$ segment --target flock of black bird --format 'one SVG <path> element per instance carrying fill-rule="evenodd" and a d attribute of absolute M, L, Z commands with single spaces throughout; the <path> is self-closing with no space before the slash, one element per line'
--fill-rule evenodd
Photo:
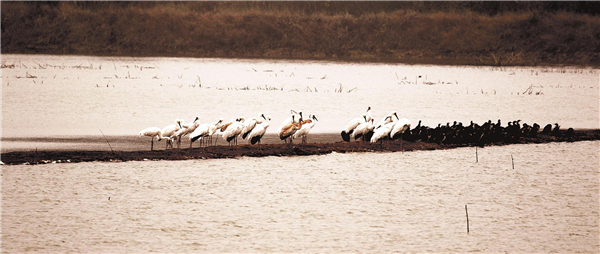
<path fill-rule="evenodd" d="M 500 119 L 495 124 L 490 120 L 481 125 L 471 122 L 466 126 L 459 122 L 454 121 L 452 125 L 448 123 L 445 125 L 438 124 L 435 128 L 421 125 L 421 121 L 412 129 L 407 129 L 401 136 L 402 140 L 409 141 L 416 141 L 429 142 L 441 144 L 461 144 L 480 145 L 506 143 L 506 144 L 517 143 L 524 138 L 537 138 L 539 134 L 557 137 L 563 137 L 568 139 L 573 136 L 574 132 L 573 128 L 569 128 L 566 132 L 562 133 L 560 127 L 557 123 L 553 126 L 550 124 L 546 125 L 540 132 L 540 126 L 536 123 L 530 125 L 525 123 L 521 124 L 521 120 L 509 122 L 506 127 L 502 127 Z M 399 134 L 393 138 L 400 138 Z"/>

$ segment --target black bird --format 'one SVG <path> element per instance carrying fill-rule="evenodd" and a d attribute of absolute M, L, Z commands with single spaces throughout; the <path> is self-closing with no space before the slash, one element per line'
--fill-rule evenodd
<path fill-rule="evenodd" d="M 550 134 L 552 130 L 552 126 L 551 124 L 547 124 L 544 128 L 542 132 L 542 134 L 548 135 Z"/>
<path fill-rule="evenodd" d="M 531 137 L 537 137 L 537 133 L 538 133 L 540 129 L 540 125 L 539 125 L 536 123 L 534 123 L 532 128 L 531 129 L 529 133 Z"/>
<path fill-rule="evenodd" d="M 560 127 L 557 122 L 556 124 L 555 122 L 555 126 L 552 131 L 551 135 L 554 136 L 560 136 Z"/>

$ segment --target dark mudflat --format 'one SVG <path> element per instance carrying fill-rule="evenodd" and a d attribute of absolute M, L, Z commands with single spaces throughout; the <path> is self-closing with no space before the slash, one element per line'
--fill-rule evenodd
<path fill-rule="evenodd" d="M 125 151 L 121 150 L 114 151 L 82 151 L 54 150 L 32 151 L 15 151 L 0 154 L 2 162 L 9 165 L 22 164 L 33 164 L 61 162 L 116 161 L 168 160 L 210 159 L 215 158 L 233 158 L 245 156 L 254 157 L 279 156 L 299 156 L 328 154 L 334 152 L 340 153 L 355 152 L 388 152 L 447 149 L 462 147 L 475 146 L 475 144 L 442 144 L 419 141 L 402 141 L 398 140 L 372 144 L 360 142 L 332 142 L 332 140 L 341 140 L 340 135 L 327 134 L 328 138 L 318 140 L 314 143 L 302 144 L 286 144 L 270 142 L 266 144 L 258 145 L 241 144 L 233 147 L 225 145 L 220 145 L 203 148 L 186 148 L 150 151 L 146 150 Z M 590 140 L 600 140 L 600 130 L 577 130 L 570 136 L 561 135 L 555 136 L 539 134 L 536 138 L 524 137 L 515 142 L 506 143 L 502 142 L 483 144 L 477 144 L 480 146 L 537 143 L 562 142 L 572 142 Z M 159 146 L 155 144 L 155 149 Z"/>

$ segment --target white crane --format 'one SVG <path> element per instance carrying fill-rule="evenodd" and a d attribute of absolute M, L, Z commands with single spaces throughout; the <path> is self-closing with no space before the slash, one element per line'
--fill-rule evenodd
<path fill-rule="evenodd" d="M 407 130 L 410 129 L 411 123 L 412 122 L 408 119 L 404 118 L 402 119 L 400 119 L 395 123 L 393 128 L 389 135 L 391 139 L 397 139 L 399 136 L 401 139 L 402 134 Z"/>
<path fill-rule="evenodd" d="M 283 127 L 279 134 L 280 139 L 287 143 L 287 139 L 289 138 L 289 142 L 292 143 L 292 139 L 290 138 L 293 134 L 302 127 L 302 121 L 300 121 L 296 122 L 295 117 L 296 116 L 292 116 L 292 123 L 289 124 Z"/>
<path fill-rule="evenodd" d="M 308 118 L 310 118 L 303 121 L 302 122 L 302 127 L 293 134 L 292 137 L 294 139 L 300 137 L 302 138 L 302 143 L 306 143 L 307 139 L 307 135 L 314 126 L 318 120 L 316 116 L 317 115 L 310 114 Z"/>
<path fill-rule="evenodd" d="M 251 144 L 255 144 L 258 143 L 259 145 L 262 138 L 266 132 L 266 130 L 270 125 L 271 118 L 270 117 L 266 117 L 265 119 L 266 120 L 261 123 L 256 125 L 255 127 L 248 136 L 249 141 L 250 139 Z"/>
<path fill-rule="evenodd" d="M 393 121 L 394 121 L 393 117 L 391 116 L 395 116 L 397 121 L 399 119 L 396 112 L 394 111 L 393 111 L 378 123 L 375 127 L 375 129 L 377 129 L 384 125 Z"/>
<path fill-rule="evenodd" d="M 227 127 L 223 133 L 223 139 L 227 141 L 231 147 L 231 141 L 234 141 L 234 145 L 237 145 L 237 138 L 241 133 L 244 126 L 245 118 L 241 117 L 236 120 L 236 121 L 232 123 Z"/>
<path fill-rule="evenodd" d="M 263 113 L 258 117 L 254 117 L 245 122 L 244 128 L 242 130 L 242 139 L 246 139 L 248 135 L 249 134 L 250 134 L 253 129 L 254 128 L 255 128 L 257 124 L 260 124 L 264 121 L 262 120 L 266 120 L 266 119 Z"/>
<path fill-rule="evenodd" d="M 211 138 L 213 134 L 217 131 L 218 128 L 220 128 L 223 121 L 221 118 L 219 121 L 212 123 L 207 123 L 199 125 L 190 135 L 189 137 L 190 141 L 190 148 L 192 148 L 192 143 L 201 138 L 204 144 L 207 138 Z"/>
<path fill-rule="evenodd" d="M 374 130 L 373 136 L 371 138 L 370 142 L 373 143 L 374 143 L 386 137 L 388 137 L 393 128 L 396 121 L 390 116 L 385 117 L 388 118 L 392 118 L 393 120 L 383 125 L 379 128 Z"/>
<path fill-rule="evenodd" d="M 369 121 L 362 123 L 358 126 L 355 129 L 351 136 L 355 140 L 361 138 L 362 138 L 364 142 L 369 140 L 374 128 L 374 119 L 369 120 Z"/>
<path fill-rule="evenodd" d="M 181 140 L 184 136 L 191 133 L 200 125 L 199 119 L 198 115 L 192 122 L 185 124 L 181 124 L 182 128 L 176 131 L 173 136 L 177 141 L 178 148 L 180 148 Z"/>
<path fill-rule="evenodd" d="M 167 137 L 163 137 L 161 129 L 158 127 L 149 127 L 139 132 L 139 135 L 142 136 L 147 136 L 152 138 L 151 143 L 151 152 L 153 149 L 153 141 L 155 137 L 159 138 L 156 140 L 161 141 L 162 139 L 166 139 L 168 140 L 171 138 Z"/>
<path fill-rule="evenodd" d="M 368 122 L 372 120 L 373 119 L 371 111 L 371 107 L 369 105 L 366 113 L 366 122 Z"/>
<path fill-rule="evenodd" d="M 302 121 L 302 111 L 300 110 L 297 111 L 291 110 L 291 116 L 284 120 L 278 130 L 278 133 L 281 133 L 284 127 L 285 127 L 293 123 L 298 123 L 296 122 Z"/>
<path fill-rule="evenodd" d="M 175 124 L 171 124 L 167 126 L 162 129 L 162 133 L 163 137 L 168 137 L 171 139 L 167 140 L 166 149 L 167 149 L 170 145 L 172 149 L 172 138 L 175 133 L 176 132 L 183 127 L 181 126 L 182 120 L 180 119 L 176 119 L 175 122 Z"/>
<path fill-rule="evenodd" d="M 356 127 L 362 123 L 366 122 L 366 114 L 362 114 L 360 117 L 353 119 L 350 121 L 341 133 L 342 139 L 347 142 L 350 141 L 350 136 L 353 132 Z"/>

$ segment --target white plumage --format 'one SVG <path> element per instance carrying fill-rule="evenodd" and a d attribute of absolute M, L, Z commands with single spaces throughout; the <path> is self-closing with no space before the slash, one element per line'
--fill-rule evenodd
<path fill-rule="evenodd" d="M 357 118 L 351 120 L 344 129 L 343 131 L 342 129 L 341 135 L 344 141 L 350 141 L 350 136 L 353 132 L 356 127 L 357 127 L 362 123 L 366 122 L 366 114 L 362 114 L 361 117 Z"/>
<path fill-rule="evenodd" d="M 302 120 L 302 111 L 300 110 L 297 112 L 293 110 L 291 110 L 292 114 L 291 116 L 284 120 L 278 130 L 278 133 L 281 133 L 284 129 L 286 127 L 293 123 L 297 123 Z"/>
<path fill-rule="evenodd" d="M 374 127 L 374 121 L 372 118 L 371 120 L 360 124 L 360 125 L 356 127 L 351 136 L 355 140 L 362 137 L 364 138 L 369 132 L 373 131 Z"/>
<path fill-rule="evenodd" d="M 214 123 L 207 123 L 199 125 L 190 135 L 189 137 L 190 141 L 190 149 L 192 146 L 193 142 L 194 142 L 199 139 L 206 140 L 206 138 L 212 137 L 212 136 L 222 124 L 222 119 L 220 119 L 220 120 Z"/>
<path fill-rule="evenodd" d="M 237 120 L 227 127 L 227 128 L 223 133 L 223 139 L 226 140 L 231 146 L 231 141 L 234 141 L 234 145 L 237 145 L 237 138 L 241 133 L 244 126 L 244 121 L 246 120 L 242 117 L 237 119 Z"/>
<path fill-rule="evenodd" d="M 396 112 L 394 111 L 388 115 L 378 123 L 375 127 L 375 129 L 377 129 L 386 124 L 394 121 L 393 116 L 396 116 L 396 118 L 395 120 L 399 119 Z"/>
<path fill-rule="evenodd" d="M 167 137 L 171 138 L 167 141 L 166 147 L 167 149 L 169 145 L 172 147 L 171 139 L 175 133 L 176 132 L 183 127 L 181 126 L 182 120 L 180 119 L 176 119 L 175 122 L 175 124 L 171 124 L 167 126 L 162 129 L 162 133 L 163 137 Z"/>
<path fill-rule="evenodd" d="M 177 140 L 178 148 L 179 148 L 181 143 L 181 139 L 186 135 L 191 133 L 198 127 L 200 123 L 199 121 L 199 117 L 196 117 L 192 122 L 185 124 L 181 124 L 182 128 L 178 130 L 174 133 L 173 138 Z"/>
<path fill-rule="evenodd" d="M 306 139 L 307 135 L 314 126 L 318 120 L 315 115 L 310 114 L 312 115 L 309 115 L 309 119 L 303 121 L 302 123 L 302 127 L 293 134 L 292 136 L 294 139 L 300 137 L 302 138 L 302 143 L 306 143 Z"/>
<path fill-rule="evenodd" d="M 389 135 L 390 138 L 395 139 L 402 135 L 406 130 L 410 129 L 411 123 L 412 122 L 408 119 L 404 118 L 402 119 L 400 119 L 395 123 L 393 128 Z"/>
<path fill-rule="evenodd" d="M 367 122 L 371 121 L 373 119 L 371 111 L 371 107 L 369 106 L 367 110 L 365 121 L 366 119 L 366 123 Z"/>
<path fill-rule="evenodd" d="M 243 139 L 246 139 L 247 137 L 256 126 L 258 124 L 260 124 L 266 119 L 263 113 L 258 118 L 256 117 L 251 118 L 250 120 L 246 121 L 243 129 L 241 134 Z"/>
<path fill-rule="evenodd" d="M 256 125 L 253 129 L 248 136 L 248 138 L 252 144 L 260 143 L 260 141 L 266 132 L 266 129 L 270 126 L 270 122 L 271 118 L 270 117 L 266 117 L 265 119 L 266 120 L 261 123 Z"/>
<path fill-rule="evenodd" d="M 163 137 L 161 128 L 156 127 L 149 127 L 139 132 L 139 135 L 142 136 L 147 136 L 152 138 L 151 143 L 151 150 L 153 150 L 153 141 L 156 136 L 158 139 L 158 141 L 161 141 L 163 139 L 171 139 L 168 137 Z"/>
<path fill-rule="evenodd" d="M 295 116 L 292 116 L 292 120 L 291 123 L 281 128 L 281 132 L 280 130 L 279 135 L 280 140 L 284 140 L 284 142 L 287 142 L 289 137 L 289 142 L 292 143 L 293 139 L 291 139 L 292 135 L 302 127 L 302 121 L 297 121 L 295 120 Z"/>
<path fill-rule="evenodd" d="M 387 137 L 391 131 L 395 123 L 396 122 L 391 122 L 384 124 L 384 125 L 377 129 L 375 129 L 374 133 L 370 141 L 372 143 L 374 143 L 385 137 Z"/>

